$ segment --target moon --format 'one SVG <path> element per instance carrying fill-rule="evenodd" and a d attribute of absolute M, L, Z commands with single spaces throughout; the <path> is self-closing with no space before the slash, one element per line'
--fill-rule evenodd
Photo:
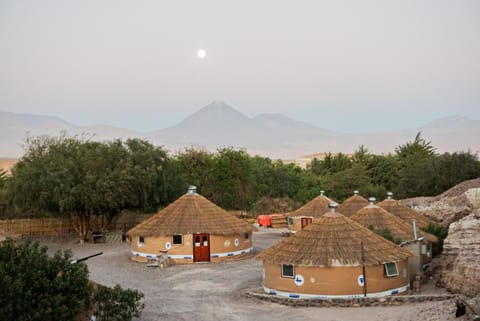
<path fill-rule="evenodd" d="M 206 54 L 206 51 L 203 49 L 199 49 L 197 52 L 197 54 L 198 58 L 202 59 L 205 58 Z"/>

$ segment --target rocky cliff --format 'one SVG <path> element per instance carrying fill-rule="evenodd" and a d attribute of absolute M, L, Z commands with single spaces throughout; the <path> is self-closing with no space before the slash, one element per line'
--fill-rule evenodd
<path fill-rule="evenodd" d="M 439 262 L 440 275 L 438 281 L 440 285 L 445 287 L 455 293 L 462 293 L 469 296 L 476 296 L 480 295 L 480 210 L 475 210 L 474 212 L 456 222 L 450 224 L 448 237 L 444 240 L 444 249 Z"/>
<path fill-rule="evenodd" d="M 402 204 L 412 207 L 418 212 L 441 224 L 446 226 L 467 216 L 480 207 L 480 178 L 464 181 L 439 195 L 434 197 L 422 197 L 406 199 L 401 201 Z"/>

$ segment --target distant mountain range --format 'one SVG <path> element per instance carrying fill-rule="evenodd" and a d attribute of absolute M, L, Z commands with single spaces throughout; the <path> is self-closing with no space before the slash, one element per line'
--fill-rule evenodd
<path fill-rule="evenodd" d="M 241 113 L 223 102 L 213 102 L 184 119 L 175 126 L 146 133 L 108 126 L 78 126 L 67 122 L 57 117 L 13 113 L 0 111 L 0 157 L 20 157 L 23 153 L 22 145 L 27 136 L 50 135 L 58 135 L 63 131 L 70 135 L 88 134 L 91 139 L 102 141 L 118 138 L 122 139 L 138 137 L 147 139 L 155 144 L 163 146 L 173 152 L 189 147 L 201 148 L 214 151 L 218 148 L 230 146 L 244 148 L 251 154 L 256 154 L 277 159 L 295 159 L 307 154 L 323 152 L 336 152 L 353 153 L 361 144 L 374 153 L 384 153 L 393 152 L 395 147 L 413 139 L 418 131 L 422 131 L 422 136 L 436 147 L 438 152 L 470 151 L 475 152 L 480 151 L 480 120 L 474 120 L 459 116 L 448 117 L 435 120 L 421 127 L 401 130 L 356 134 L 347 134 L 316 127 L 312 125 L 294 120 L 282 114 L 262 114 L 252 118 Z"/>

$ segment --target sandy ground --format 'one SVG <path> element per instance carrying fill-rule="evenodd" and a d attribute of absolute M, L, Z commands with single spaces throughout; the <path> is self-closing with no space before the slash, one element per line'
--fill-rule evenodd
<path fill-rule="evenodd" d="M 258 289 L 262 283 L 262 262 L 252 258 L 238 262 L 215 264 L 176 265 L 163 269 L 147 267 L 143 264 L 132 262 L 129 257 L 129 243 L 88 244 L 79 245 L 73 240 L 63 242 L 42 240 L 42 244 L 47 245 L 51 252 L 61 249 L 71 249 L 77 258 L 100 252 L 105 254 L 85 261 L 88 265 L 91 279 L 104 285 L 113 286 L 119 283 L 122 287 L 137 289 L 145 294 L 145 307 L 139 320 L 236 320 L 240 321 L 295 320 L 338 321 L 343 320 L 374 321 L 413 320 L 443 321 L 450 320 L 468 320 L 465 318 L 454 318 L 455 305 L 453 301 L 429 302 L 390 307 L 336 308 L 290 307 L 245 297 L 244 293 L 252 289 Z M 277 232 L 268 228 L 254 233 L 254 249 L 255 253 L 281 240 L 282 236 Z"/>

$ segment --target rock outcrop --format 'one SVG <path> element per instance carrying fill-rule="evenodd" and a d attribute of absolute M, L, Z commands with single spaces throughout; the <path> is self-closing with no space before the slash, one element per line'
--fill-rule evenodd
<path fill-rule="evenodd" d="M 401 201 L 402 204 L 412 207 L 418 212 L 435 221 L 445 226 L 457 221 L 467 216 L 480 207 L 480 178 L 464 181 L 439 195 L 434 197 L 422 197 L 406 199 Z"/>
<path fill-rule="evenodd" d="M 444 248 L 439 262 L 440 276 L 438 281 L 440 285 L 445 287 L 455 293 L 461 293 L 470 296 L 480 295 L 480 210 L 477 210 L 458 221 L 450 224 L 449 233 L 444 242 Z"/>

